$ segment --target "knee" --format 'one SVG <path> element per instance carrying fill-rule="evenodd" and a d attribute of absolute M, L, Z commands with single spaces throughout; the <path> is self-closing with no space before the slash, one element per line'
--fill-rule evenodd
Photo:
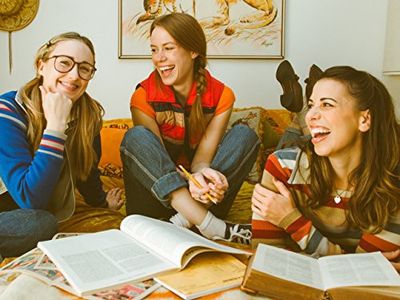
<path fill-rule="evenodd" d="M 230 132 L 235 138 L 236 139 L 240 140 L 241 143 L 245 143 L 249 145 L 253 145 L 260 142 L 259 138 L 254 130 L 247 125 L 241 124 L 237 124 L 231 128 Z"/>
<path fill-rule="evenodd" d="M 30 224 L 30 232 L 26 232 L 27 235 L 33 234 L 39 240 L 44 240 L 51 239 L 58 231 L 58 222 L 54 215 L 47 211 L 43 210 L 26 210 L 26 220 L 28 220 Z"/>
<path fill-rule="evenodd" d="M 134 152 L 137 150 L 145 148 L 147 145 L 151 145 L 157 140 L 159 140 L 157 136 L 150 130 L 143 126 L 139 125 L 135 126 L 127 131 L 121 143 L 120 150 L 122 153 L 126 150 L 130 152 Z"/>
<path fill-rule="evenodd" d="M 0 252 L 3 257 L 16 256 L 23 254 L 25 252 L 30 250 L 35 247 L 39 241 L 51 239 L 58 231 L 58 223 L 56 218 L 48 211 L 31 209 L 18 209 L 16 210 L 2 213 L 2 222 L 7 225 L 0 228 Z"/>
<path fill-rule="evenodd" d="M 127 131 L 124 136 L 121 145 L 121 147 L 128 147 L 133 144 L 135 144 L 138 139 L 142 136 L 144 136 L 147 129 L 143 126 L 139 125 L 140 126 L 135 126 Z"/>

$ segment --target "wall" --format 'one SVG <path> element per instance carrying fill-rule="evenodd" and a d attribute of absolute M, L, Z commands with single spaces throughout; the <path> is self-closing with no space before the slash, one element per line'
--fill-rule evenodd
<path fill-rule="evenodd" d="M 384 73 L 383 80 L 384 84 L 388 87 L 391 93 L 394 98 L 397 105 L 397 116 L 400 116 L 400 55 L 399 57 L 400 49 L 400 33 L 399 29 L 400 23 L 400 1 L 396 0 L 389 0 L 388 3 L 387 19 L 384 57 L 383 66 Z"/>
<path fill-rule="evenodd" d="M 0 92 L 16 89 L 34 76 L 33 59 L 37 48 L 51 37 L 63 31 L 77 31 L 91 38 L 96 47 L 98 71 L 89 86 L 89 93 L 102 102 L 106 110 L 106 118 L 130 117 L 128 105 L 130 96 L 137 82 L 144 78 L 152 69 L 151 60 L 118 60 L 118 0 L 41 0 L 38 15 L 28 27 L 12 34 L 14 63 L 12 75 L 8 72 L 7 32 L 0 32 Z M 349 64 L 361 69 L 367 70 L 381 79 L 386 20 L 387 0 L 300 0 L 286 0 L 285 58 L 292 62 L 302 81 L 307 77 L 309 66 L 314 63 L 323 68 L 340 64 Z M 280 107 L 279 98 L 281 88 L 275 77 L 275 72 L 280 60 L 210 60 L 209 68 L 216 76 L 234 89 L 237 97 L 236 107 L 255 105 L 276 108 Z"/>

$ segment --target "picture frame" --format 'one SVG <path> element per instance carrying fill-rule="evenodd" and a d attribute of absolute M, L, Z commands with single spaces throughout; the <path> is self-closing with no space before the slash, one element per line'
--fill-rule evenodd
<path fill-rule="evenodd" d="M 156 1 L 128 0 L 119 0 L 118 33 L 118 57 L 122 59 L 151 58 L 149 35 L 150 25 L 157 16 L 174 12 L 184 12 L 190 14 L 196 18 L 202 26 L 207 39 L 207 46 L 208 58 L 237 59 L 282 59 L 284 55 L 285 0 L 267 0 L 257 1 L 262 5 L 258 10 L 248 3 L 254 4 L 254 1 L 246 0 L 160 0 Z"/>

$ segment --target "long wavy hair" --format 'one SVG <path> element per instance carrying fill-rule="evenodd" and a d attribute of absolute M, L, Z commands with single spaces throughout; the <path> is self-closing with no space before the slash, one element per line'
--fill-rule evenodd
<path fill-rule="evenodd" d="M 193 71 L 194 80 L 197 84 L 197 95 L 192 107 L 189 119 L 190 136 L 198 136 L 205 132 L 205 122 L 201 102 L 202 96 L 206 90 L 207 84 L 206 78 L 207 50 L 207 44 L 204 32 L 201 26 L 195 18 L 185 13 L 172 13 L 170 14 L 161 16 L 154 20 L 150 29 L 150 35 L 156 27 L 161 27 L 167 31 L 175 40 L 180 46 L 189 51 L 192 51 L 198 54 L 194 62 L 194 73 Z M 160 81 L 158 73 L 157 74 Z"/>
<path fill-rule="evenodd" d="M 104 113 L 102 106 L 85 92 L 73 105 L 70 113 L 71 125 L 66 132 L 68 136 L 66 146 L 69 152 L 71 158 L 72 170 L 77 178 L 84 181 L 88 176 L 92 167 L 98 162 L 98 158 L 93 148 L 94 137 L 99 134 L 102 124 L 102 117 Z M 94 46 L 88 38 L 74 32 L 67 32 L 54 37 L 38 49 L 35 60 L 36 77 L 27 83 L 22 89 L 22 101 L 27 111 L 28 125 L 27 134 L 28 140 L 32 148 L 32 153 L 38 149 L 47 122 L 43 113 L 41 93 L 39 87 L 43 82 L 43 78 L 38 72 L 38 66 L 40 61 L 44 61 L 49 58 L 52 52 L 58 43 L 62 41 L 75 40 L 82 42 L 87 45 L 95 58 Z"/>
<path fill-rule="evenodd" d="M 396 215 L 400 209 L 400 126 L 396 120 L 395 111 L 392 99 L 388 91 L 382 83 L 374 77 L 366 72 L 357 70 L 347 66 L 336 66 L 328 69 L 322 73 L 320 79 L 331 79 L 344 84 L 352 97 L 357 100 L 356 107 L 361 111 L 369 110 L 371 121 L 370 129 L 362 134 L 362 144 L 360 164 L 349 174 L 348 182 L 355 189 L 349 202 L 349 208 L 347 218 L 349 222 L 365 231 L 375 233 L 381 231 L 388 222 L 390 216 Z M 310 177 L 311 198 L 308 204 L 312 207 L 318 207 L 328 200 L 333 187 L 334 171 L 327 157 L 318 156 L 312 149 L 313 144 L 309 143 Z"/>

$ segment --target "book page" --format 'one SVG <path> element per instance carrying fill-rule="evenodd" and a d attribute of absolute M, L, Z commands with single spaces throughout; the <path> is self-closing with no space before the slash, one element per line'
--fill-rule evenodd
<path fill-rule="evenodd" d="M 171 262 L 165 260 L 146 248 L 126 234 L 118 230 L 108 230 L 106 231 L 61 239 L 41 242 L 37 245 L 47 254 L 79 294 L 93 292 L 102 289 L 120 285 L 129 282 L 147 279 L 157 273 L 176 268 Z"/>
<path fill-rule="evenodd" d="M 185 299 L 191 299 L 196 298 L 220 291 L 239 286 L 241 283 L 246 269 L 246 265 L 236 258 L 229 254 L 221 253 L 211 253 L 209 252 L 195 257 L 190 262 L 186 268 L 178 272 L 162 275 L 155 278 L 155 280 L 161 283 L 167 288 L 181 297 Z"/>
<path fill-rule="evenodd" d="M 34 277 L 51 286 L 55 286 L 72 294 L 77 294 L 61 273 L 56 268 L 50 259 L 38 248 L 34 248 L 34 249 L 17 258 L 1 268 L 0 271 L 0 285 L 7 285 L 18 277 L 22 273 Z M 143 298 L 161 286 L 160 284 L 151 279 L 149 280 L 132 284 L 127 284 L 117 289 L 107 290 L 91 295 L 86 296 L 85 299 L 92 300 L 102 300 L 133 299 L 138 300 Z M 43 260 L 42 256 L 46 256 L 46 264 L 49 268 L 48 269 L 37 267 L 40 260 Z M 79 234 L 59 233 L 53 239 L 61 238 Z"/>
<path fill-rule="evenodd" d="M 344 254 L 323 257 L 319 259 L 319 263 L 325 288 L 326 289 L 337 287 L 350 286 L 365 286 L 369 285 L 382 286 L 387 286 L 400 285 L 400 278 L 397 272 L 387 259 L 379 252 L 372 253 Z"/>
<path fill-rule="evenodd" d="M 318 263 L 316 259 L 300 254 L 264 244 L 259 244 L 253 261 L 252 268 L 258 271 L 269 274 L 282 279 L 313 287 L 319 289 L 323 289 L 322 281 Z"/>
<path fill-rule="evenodd" d="M 249 255 L 248 252 L 222 245 L 209 240 L 187 229 L 179 227 L 171 223 L 165 222 L 139 215 L 132 215 L 125 218 L 121 224 L 121 230 L 138 240 L 148 247 L 171 261 L 177 266 L 183 268 L 191 258 L 201 252 L 213 250 L 218 251 L 235 254 L 240 254 Z M 187 251 L 193 248 L 193 251 Z"/>
<path fill-rule="evenodd" d="M 57 271 L 57 268 L 53 263 L 48 257 L 48 256 L 43 253 L 39 259 L 38 260 L 34 268 L 34 269 L 53 270 Z M 58 233 L 53 236 L 52 240 L 68 237 L 81 235 L 85 233 Z"/>

